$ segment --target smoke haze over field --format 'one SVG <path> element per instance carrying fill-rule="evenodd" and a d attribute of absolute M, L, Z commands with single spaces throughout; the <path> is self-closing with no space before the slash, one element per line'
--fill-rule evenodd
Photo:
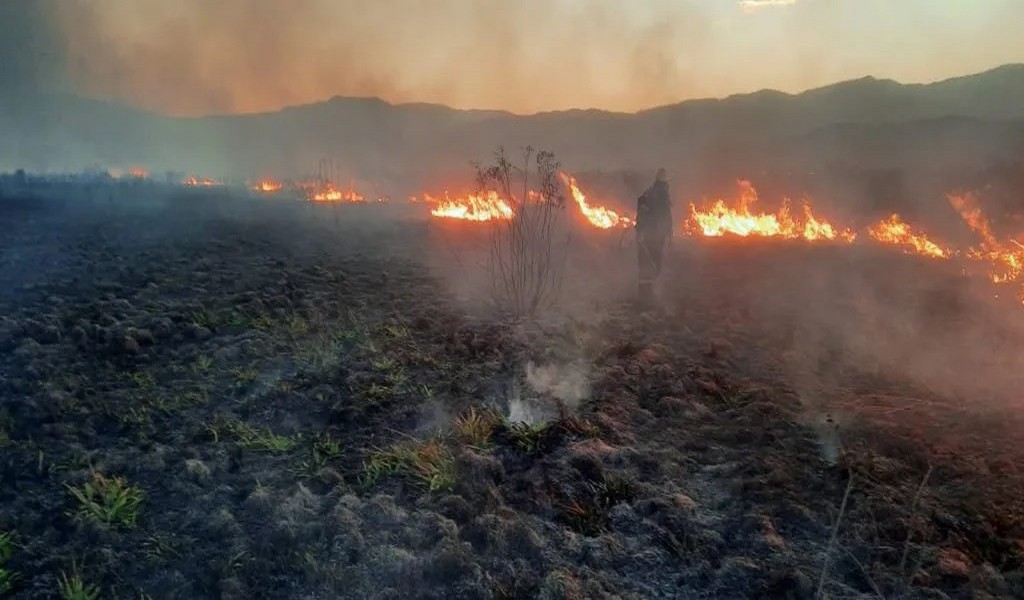
<path fill-rule="evenodd" d="M 725 0 L 650 0 L 630 3 L 611 0 L 527 0 L 523 3 L 449 0 L 406 2 L 399 0 L 244 0 L 200 1 L 76 0 L 65 2 L 14 0 L 3 3 L 3 79 L 58 79 L 87 95 L 124 101 L 142 108 L 179 115 L 272 110 L 340 95 L 377 96 L 391 102 L 437 102 L 460 108 L 490 108 L 524 112 L 587 107 L 628 111 L 695 97 L 720 96 L 769 88 L 794 92 L 840 80 L 872 75 L 909 82 L 930 81 L 1020 60 L 1024 55 L 1024 40 L 1012 30 L 1024 15 L 1024 5 L 1012 0 L 970 1 L 803 0 L 799 2 L 733 2 Z M 964 42 L 984 37 L 985 44 Z"/>

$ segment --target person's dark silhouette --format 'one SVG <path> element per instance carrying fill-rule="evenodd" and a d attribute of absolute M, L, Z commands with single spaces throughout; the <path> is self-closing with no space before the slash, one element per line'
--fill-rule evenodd
<path fill-rule="evenodd" d="M 659 168 L 654 183 L 637 199 L 636 238 L 637 242 L 639 279 L 638 290 L 640 304 L 649 305 L 653 300 L 653 290 L 655 281 L 661 273 L 663 253 L 667 242 L 672 237 L 672 213 L 667 174 L 664 168 Z"/>

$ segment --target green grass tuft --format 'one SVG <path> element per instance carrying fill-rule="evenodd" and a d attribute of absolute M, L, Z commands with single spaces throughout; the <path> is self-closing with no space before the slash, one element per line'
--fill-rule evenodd
<path fill-rule="evenodd" d="M 314 477 L 322 469 L 327 466 L 329 460 L 336 459 L 340 457 L 343 451 L 343 447 L 339 441 L 333 438 L 327 433 L 322 433 L 315 436 L 312 440 L 310 446 L 310 455 L 307 459 L 302 461 L 294 470 L 295 473 L 303 477 Z"/>
<path fill-rule="evenodd" d="M 18 578 L 17 573 L 5 567 L 6 562 L 13 556 L 13 541 L 10 533 L 0 533 L 0 597 L 4 597 L 13 590 L 15 583 Z"/>
<path fill-rule="evenodd" d="M 258 370 L 250 367 L 244 368 L 237 368 L 233 370 L 235 386 L 239 388 L 245 387 L 257 381 L 259 374 Z"/>
<path fill-rule="evenodd" d="M 143 497 L 141 488 L 129 485 L 123 477 L 107 477 L 94 470 L 91 480 L 78 487 L 65 484 L 67 488 L 79 505 L 75 514 L 76 519 L 105 526 L 119 525 L 132 528 L 136 523 Z"/>
<path fill-rule="evenodd" d="M 455 458 L 438 438 L 425 441 L 411 440 L 395 444 L 387 449 L 376 450 L 364 461 L 362 481 L 365 486 L 372 486 L 384 476 L 402 473 L 411 476 L 416 483 L 428 491 L 449 491 L 454 487 L 456 480 Z"/>
<path fill-rule="evenodd" d="M 540 443 L 547 429 L 547 423 L 541 423 L 533 424 L 523 421 L 519 421 L 508 424 L 508 429 L 510 436 L 514 441 L 518 449 L 527 454 L 535 454 L 540 448 Z"/>
<path fill-rule="evenodd" d="M 237 439 L 244 447 L 255 450 L 274 452 L 285 452 L 292 449 L 298 442 L 298 438 L 275 434 L 268 428 L 257 428 L 242 421 L 236 420 L 228 420 L 221 423 L 206 426 L 211 433 L 215 441 L 219 441 L 219 432 L 223 430 Z"/>
<path fill-rule="evenodd" d="M 495 429 L 500 422 L 499 418 L 491 411 L 478 411 L 474 406 L 454 419 L 454 431 L 458 441 L 476 449 L 485 449 L 491 447 L 491 439 Z"/>
<path fill-rule="evenodd" d="M 99 586 L 85 584 L 79 575 L 76 573 L 69 578 L 67 574 L 62 572 L 61 577 L 58 583 L 58 592 L 62 600 L 97 600 L 100 594 L 100 590 Z"/>

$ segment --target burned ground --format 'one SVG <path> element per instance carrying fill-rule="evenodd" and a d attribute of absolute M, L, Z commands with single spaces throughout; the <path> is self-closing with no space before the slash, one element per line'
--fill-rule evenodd
<path fill-rule="evenodd" d="M 10 554 L 0 573 L 13 573 L 12 598 L 55 598 L 62 576 L 100 587 L 104 598 L 587 598 L 814 597 L 820 584 L 828 597 L 943 598 L 1018 597 L 1024 593 L 1024 531 L 1021 527 L 1021 419 L 1000 393 L 1017 385 L 1015 363 L 996 361 L 1022 340 L 1012 306 L 927 260 L 829 247 L 688 243 L 677 246 L 661 313 L 637 314 L 618 290 L 629 290 L 631 254 L 614 240 L 595 244 L 583 259 L 591 285 L 564 310 L 526 326 L 509 323 L 467 306 L 446 275 L 427 265 L 457 258 L 429 222 L 372 219 L 370 207 L 345 207 L 341 216 L 324 206 L 196 194 L 167 197 L 0 200 L 0 280 L 0 533 L 10 534 Z"/>

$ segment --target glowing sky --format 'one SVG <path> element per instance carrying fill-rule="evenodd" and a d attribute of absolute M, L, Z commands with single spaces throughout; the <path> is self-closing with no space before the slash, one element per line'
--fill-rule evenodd
<path fill-rule="evenodd" d="M 715 97 L 770 88 L 793 92 L 867 75 L 919 83 L 981 71 L 1010 62 L 1024 62 L 1024 38 L 1017 30 L 1024 21 L 1023 0 L 231 0 L 50 0 L 52 26 L 64 54 L 63 79 L 77 91 L 171 114 L 259 111 L 322 100 L 335 95 L 380 97 L 391 102 L 436 102 L 462 108 L 497 108 L 520 112 L 589 107 L 629 111 L 696 97 Z"/>

